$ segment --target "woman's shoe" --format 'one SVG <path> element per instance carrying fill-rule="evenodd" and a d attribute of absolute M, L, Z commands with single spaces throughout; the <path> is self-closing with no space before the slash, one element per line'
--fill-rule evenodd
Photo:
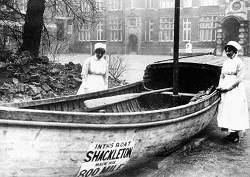
<path fill-rule="evenodd" d="M 232 132 L 224 138 L 226 139 L 225 140 L 235 143 L 239 142 L 239 133 L 237 132 Z"/>
<path fill-rule="evenodd" d="M 236 143 L 240 142 L 239 141 L 239 138 L 235 137 L 235 138 L 231 140 L 231 142 Z"/>
<path fill-rule="evenodd" d="M 236 143 L 239 142 L 239 132 L 237 131 L 235 132 L 233 132 L 233 137 L 232 142 Z"/>
<path fill-rule="evenodd" d="M 234 136 L 232 132 L 230 134 L 224 137 L 225 140 L 231 141 L 234 137 Z"/>

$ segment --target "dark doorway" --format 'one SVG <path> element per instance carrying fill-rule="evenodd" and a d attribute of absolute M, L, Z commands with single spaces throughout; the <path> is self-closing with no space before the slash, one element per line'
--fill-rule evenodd
<path fill-rule="evenodd" d="M 225 45 L 225 44 L 230 41 L 232 40 L 235 41 L 239 41 L 239 30 L 240 24 L 237 19 L 233 18 L 229 18 L 227 19 L 222 23 L 223 37 L 223 49 Z"/>
<path fill-rule="evenodd" d="M 128 53 L 129 53 L 132 54 L 130 53 L 137 54 L 138 50 L 138 40 L 136 35 L 132 34 L 129 36 L 128 49 Z"/>

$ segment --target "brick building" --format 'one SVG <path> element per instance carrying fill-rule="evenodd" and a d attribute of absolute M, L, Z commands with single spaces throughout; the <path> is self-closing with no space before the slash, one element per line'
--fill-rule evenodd
<path fill-rule="evenodd" d="M 95 0 L 99 9 L 103 11 L 103 15 L 97 26 L 83 25 L 78 29 L 70 17 L 55 16 L 54 22 L 49 23 L 57 33 L 59 41 L 65 39 L 60 42 L 67 43 L 67 52 L 86 53 L 91 53 L 94 43 L 98 41 L 106 41 L 108 53 L 127 54 L 133 53 L 136 54 L 168 54 L 172 53 L 174 33 L 174 0 Z M 180 49 L 184 49 L 187 42 L 190 41 L 193 45 L 193 49 L 214 49 L 217 55 L 221 55 L 224 45 L 230 40 L 234 40 L 239 42 L 243 46 L 245 55 L 250 55 L 250 35 L 249 31 L 250 27 L 250 0 L 181 0 L 180 31 Z M 82 9 L 88 8 L 81 4 Z M 21 0 L 20 2 L 27 2 L 27 0 Z"/>
<path fill-rule="evenodd" d="M 107 51 L 111 53 L 127 54 L 131 53 L 142 54 L 167 54 L 171 53 L 173 44 L 174 16 L 174 0 L 99 0 L 101 5 L 106 9 L 102 21 L 94 29 L 84 28 L 72 34 L 73 42 L 71 47 L 74 52 L 90 52 L 92 43 L 99 40 L 107 40 Z M 185 44 L 190 40 L 195 48 L 200 49 L 211 48 L 215 49 L 217 55 L 221 55 L 223 46 L 230 40 L 234 40 L 239 42 L 243 46 L 245 55 L 250 55 L 250 49 L 249 41 L 250 37 L 249 30 L 250 26 L 249 22 L 250 18 L 250 4 L 249 0 L 181 0 L 180 33 L 180 48 L 185 48 Z"/>

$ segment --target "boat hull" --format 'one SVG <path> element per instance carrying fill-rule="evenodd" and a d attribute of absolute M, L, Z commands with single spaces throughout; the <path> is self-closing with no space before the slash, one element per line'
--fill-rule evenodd
<path fill-rule="evenodd" d="M 54 123 L 47 124 L 43 122 L 38 122 L 1 120 L 0 133 L 0 140 L 1 144 L 0 149 L 0 176 L 21 176 L 25 177 L 46 176 L 75 176 L 73 175 L 86 176 L 92 174 L 97 175 L 118 171 L 124 167 L 137 163 L 140 163 L 141 159 L 147 158 L 164 151 L 165 152 L 169 151 L 187 139 L 196 134 L 208 125 L 211 120 L 216 116 L 217 109 L 219 98 L 214 103 L 189 115 L 186 115 L 173 120 L 161 120 L 163 121 L 129 124 L 115 124 L 103 126 L 96 124 L 89 125 L 83 124 L 69 124 L 65 125 Z M 112 158 L 106 160 L 104 158 L 94 159 L 92 155 L 87 158 L 86 154 L 91 151 L 107 151 L 113 149 L 120 150 L 118 149 L 130 148 L 131 152 L 125 156 L 113 154 Z M 113 144 L 113 147 L 103 147 L 95 148 L 97 144 L 101 145 L 108 144 Z M 122 147 L 115 148 L 116 143 L 121 144 L 123 143 Z M 83 162 L 91 159 L 93 162 Z M 104 165 L 105 160 L 108 163 Z"/>

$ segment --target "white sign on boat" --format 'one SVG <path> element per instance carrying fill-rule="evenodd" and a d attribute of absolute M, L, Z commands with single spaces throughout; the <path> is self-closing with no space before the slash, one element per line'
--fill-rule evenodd
<path fill-rule="evenodd" d="M 80 177 L 89 177 L 102 175 L 112 173 L 119 170 L 120 169 L 128 162 L 131 156 L 134 146 L 134 141 L 130 140 L 126 140 L 128 141 L 120 141 L 105 143 L 92 143 L 89 148 L 85 155 L 83 164 L 82 164 L 77 176 Z"/>

